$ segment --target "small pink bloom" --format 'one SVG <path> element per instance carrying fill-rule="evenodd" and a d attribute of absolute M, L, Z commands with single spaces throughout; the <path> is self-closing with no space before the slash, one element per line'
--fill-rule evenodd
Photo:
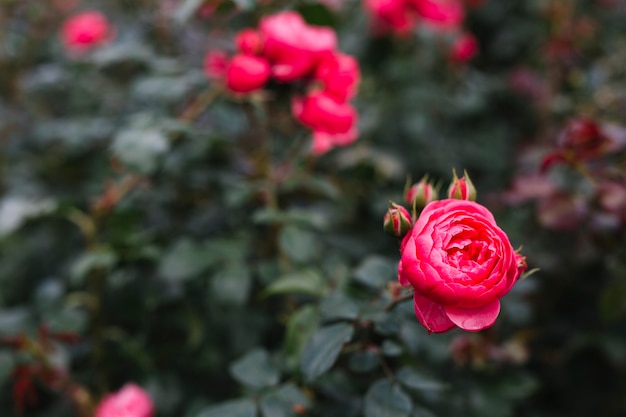
<path fill-rule="evenodd" d="M 100 11 L 88 11 L 77 14 L 66 20 L 61 29 L 61 35 L 62 41 L 67 50 L 74 52 L 84 52 L 106 43 L 112 40 L 114 33 L 106 17 Z"/>
<path fill-rule="evenodd" d="M 303 124 L 313 130 L 313 153 L 318 155 L 326 152 L 336 146 L 345 146 L 353 142 L 357 137 L 357 132 L 356 125 L 358 118 L 357 112 L 350 104 L 339 101 L 332 96 L 324 92 L 314 92 L 303 98 L 298 98 L 294 99 L 292 108 L 295 117 Z"/>
<path fill-rule="evenodd" d="M 479 331 L 493 325 L 500 311 L 500 298 L 508 293 L 520 275 L 519 256 L 515 252 L 506 234 L 498 227 L 492 214 L 484 207 L 472 201 L 449 199 L 432 201 L 425 207 L 411 230 L 402 241 L 398 277 L 401 284 L 410 284 L 415 288 L 414 303 L 416 315 L 421 324 L 430 332 L 444 332 L 457 326 L 468 331 Z"/>
<path fill-rule="evenodd" d="M 464 33 L 464 34 L 457 38 L 452 45 L 450 53 L 450 57 L 451 61 L 455 63 L 462 64 L 466 63 L 473 59 L 478 51 L 478 44 L 476 39 L 473 35 L 468 33 Z"/>
<path fill-rule="evenodd" d="M 229 62 L 229 57 L 224 51 L 216 50 L 214 51 L 209 51 L 206 55 L 204 59 L 203 68 L 204 66 L 204 72 L 209 79 L 214 80 L 219 80 L 225 77 Z"/>
<path fill-rule="evenodd" d="M 130 383 L 124 386 L 118 392 L 107 395 L 100 403 L 97 407 L 95 413 L 95 417 L 152 417 L 154 413 L 154 407 L 151 397 L 140 387 L 134 384 Z"/>
<path fill-rule="evenodd" d="M 264 42 L 263 49 L 263 55 L 272 63 L 272 74 L 277 80 L 285 82 L 293 81 L 308 75 L 313 72 L 319 60 L 324 53 L 335 50 L 337 46 L 337 40 L 335 32 L 329 28 L 319 27 L 308 25 L 297 12 L 287 11 L 262 18 L 259 27 L 259 31 Z"/>
<path fill-rule="evenodd" d="M 390 207 L 387 211 L 383 219 L 383 227 L 386 232 L 396 237 L 403 237 L 411 229 L 412 223 L 412 219 L 411 215 L 407 209 L 392 202 Z"/>
<path fill-rule="evenodd" d="M 461 25 L 465 16 L 465 11 L 462 3 L 458 0 L 413 0 L 418 14 L 426 25 L 435 30 L 448 31 L 457 30 Z"/>
<path fill-rule="evenodd" d="M 315 78 L 324 83 L 324 91 L 340 101 L 345 101 L 355 96 L 360 77 L 360 72 L 358 62 L 352 56 L 336 52 L 324 54 L 316 70 Z"/>
<path fill-rule="evenodd" d="M 416 17 L 410 8 L 406 0 L 365 0 L 365 8 L 374 20 L 375 28 L 378 32 L 393 32 L 400 35 L 408 33 L 415 25 L 416 21 Z"/>
<path fill-rule="evenodd" d="M 259 54 L 261 51 L 263 46 L 261 37 L 259 33 L 255 30 L 251 29 L 245 29 L 238 33 L 235 39 L 235 42 L 239 51 L 244 54 L 255 55 Z"/>
<path fill-rule="evenodd" d="M 226 86 L 232 91 L 238 93 L 248 93 L 262 88 L 268 80 L 270 76 L 270 68 L 269 64 L 264 58 L 248 55 L 239 54 L 233 57 L 230 62 L 226 71 Z"/>

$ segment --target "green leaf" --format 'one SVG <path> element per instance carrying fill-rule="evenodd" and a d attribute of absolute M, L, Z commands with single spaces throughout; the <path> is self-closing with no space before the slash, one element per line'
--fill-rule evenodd
<path fill-rule="evenodd" d="M 399 356 L 402 352 L 402 346 L 395 342 L 390 340 L 386 340 L 382 343 L 381 347 L 381 351 L 385 356 L 396 357 L 394 356 Z"/>
<path fill-rule="evenodd" d="M 7 351 L 0 351 L 0 386 L 4 385 L 11 375 L 15 362 L 12 354 Z"/>
<path fill-rule="evenodd" d="M 80 283 L 91 272 L 97 270 L 109 270 L 116 264 L 118 259 L 116 254 L 110 248 L 101 248 L 87 252 L 78 257 L 70 267 L 70 277 L 74 283 Z"/>
<path fill-rule="evenodd" d="M 199 412 L 195 417 L 256 417 L 257 413 L 257 407 L 253 400 L 249 399 L 241 399 L 222 403 L 206 408 Z"/>
<path fill-rule="evenodd" d="M 187 239 L 180 239 L 168 249 L 163 257 L 159 266 L 159 274 L 167 280 L 177 282 L 187 280 L 201 273 L 210 265 L 212 260 L 208 252 L 205 247 Z"/>
<path fill-rule="evenodd" d="M 340 319 L 351 320 L 358 318 L 359 309 L 355 302 L 342 293 L 335 292 L 324 298 L 320 304 L 320 314 L 323 320 L 327 321 Z"/>
<path fill-rule="evenodd" d="M 314 233 L 303 228 L 291 225 L 283 228 L 282 229 L 279 236 L 279 246 L 282 252 L 286 254 L 291 259 L 296 262 L 303 263 L 309 262 L 319 257 L 321 250 L 318 239 Z"/>
<path fill-rule="evenodd" d="M 386 379 L 382 379 L 373 383 L 368 390 L 365 396 L 364 403 L 365 417 L 408 417 L 411 412 L 413 406 L 410 397 L 401 389 L 399 385 L 393 383 Z"/>
<path fill-rule="evenodd" d="M 284 276 L 273 282 L 262 294 L 265 296 L 280 294 L 307 294 L 316 296 L 320 296 L 324 294 L 326 290 L 326 286 L 323 277 L 317 272 L 308 268 L 307 270 L 291 273 Z"/>
<path fill-rule="evenodd" d="M 306 305 L 293 313 L 287 322 L 286 329 L 286 333 L 284 341 L 284 349 L 286 357 L 286 361 L 289 368 L 294 369 L 298 366 L 299 357 L 318 325 L 317 315 L 317 311 L 315 307 L 311 305 Z"/>
<path fill-rule="evenodd" d="M 359 266 L 354 273 L 355 280 L 364 285 L 376 289 L 381 289 L 394 277 L 397 272 L 397 265 L 395 262 L 391 262 L 387 259 L 376 255 L 368 256 Z"/>
<path fill-rule="evenodd" d="M 310 402 L 306 396 L 294 384 L 286 384 L 278 389 L 267 394 L 262 397 L 260 402 L 260 406 L 263 417 L 296 417 L 298 414 L 294 411 L 294 407 L 302 408 L 306 409 L 310 407 Z"/>
<path fill-rule="evenodd" d="M 262 388 L 275 385 L 278 383 L 280 376 L 278 371 L 271 363 L 267 351 L 260 349 L 254 349 L 235 362 L 230 367 L 230 373 L 237 381 L 252 388 Z"/>
<path fill-rule="evenodd" d="M 398 380 L 407 387 L 419 391 L 431 391 L 435 390 L 438 391 L 446 389 L 447 385 L 427 375 L 421 373 L 410 367 L 404 367 L 398 371 L 396 375 Z"/>
<path fill-rule="evenodd" d="M 150 174 L 157 168 L 158 160 L 169 150 L 169 142 L 167 138 L 160 130 L 148 128 L 143 129 L 137 128 L 131 128 L 120 132 L 115 136 L 112 146 L 112 150 L 115 156 L 124 164 L 130 168 L 138 171 L 143 174 Z"/>
<path fill-rule="evenodd" d="M 248 299 L 252 282 L 250 270 L 246 266 L 239 264 L 231 265 L 222 270 L 218 271 L 212 278 L 210 285 L 211 293 L 212 298 L 221 303 L 235 305 L 239 306 L 244 304 Z"/>
<path fill-rule="evenodd" d="M 353 353 L 350 357 L 348 363 L 349 369 L 354 372 L 360 373 L 364 373 L 369 372 L 376 368 L 380 363 L 378 355 L 374 352 L 369 350 L 365 350 L 367 351 Z"/>
<path fill-rule="evenodd" d="M 318 377 L 330 369 L 337 359 L 344 344 L 350 340 L 354 332 L 353 326 L 346 323 L 340 323 L 320 328 L 316 331 L 305 348 L 300 358 L 300 365 L 306 381 L 310 382 Z"/>

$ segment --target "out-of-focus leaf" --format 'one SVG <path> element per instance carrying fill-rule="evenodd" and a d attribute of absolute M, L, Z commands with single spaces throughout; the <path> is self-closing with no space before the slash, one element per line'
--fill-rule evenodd
<path fill-rule="evenodd" d="M 211 260 L 207 255 L 207 251 L 205 247 L 190 240 L 186 239 L 182 239 L 173 244 L 166 252 L 161 261 L 159 268 L 159 275 L 170 281 L 178 282 L 186 280 L 198 275 L 206 269 L 210 264 Z"/>
<path fill-rule="evenodd" d="M 291 368 L 296 368 L 298 365 L 298 361 L 301 353 L 317 327 L 317 309 L 311 305 L 306 305 L 301 308 L 292 314 L 287 323 L 284 347 L 287 365 Z"/>
<path fill-rule="evenodd" d="M 98 270 L 104 271 L 108 270 L 114 266 L 118 259 L 116 254 L 109 248 L 102 247 L 92 251 L 86 252 L 77 258 L 71 266 L 70 269 L 70 275 L 74 283 L 82 282 L 84 279 L 90 272 Z"/>
<path fill-rule="evenodd" d="M 210 286 L 211 288 L 211 296 L 218 302 L 222 302 L 226 304 L 241 305 L 248 299 L 252 283 L 251 274 L 248 268 L 243 265 L 238 264 L 231 265 L 217 272 L 212 278 Z"/>
<path fill-rule="evenodd" d="M 15 362 L 12 355 L 7 351 L 0 351 L 0 385 L 4 385 L 9 378 L 13 369 Z"/>
<path fill-rule="evenodd" d="M 185 0 L 178 7 L 174 13 L 173 17 L 176 22 L 180 24 L 187 22 L 191 16 L 193 16 L 200 7 L 204 2 L 204 0 Z"/>
<path fill-rule="evenodd" d="M 396 375 L 398 380 L 407 387 L 419 391 L 430 391 L 434 390 L 438 391 L 448 388 L 445 384 L 429 376 L 423 374 L 410 367 L 403 367 Z"/>
<path fill-rule="evenodd" d="M 200 411 L 195 417 L 257 417 L 257 408 L 255 402 L 250 399 L 241 399 L 223 403 L 206 408 Z"/>
<path fill-rule="evenodd" d="M 368 390 L 365 396 L 364 403 L 364 413 L 365 417 L 408 417 L 412 410 L 413 405 L 410 397 L 402 390 L 400 386 L 386 379 L 382 379 L 373 383 Z"/>
<path fill-rule="evenodd" d="M 0 203 L 0 237 L 8 234 L 19 228 L 28 219 L 37 217 L 51 212 L 56 208 L 56 204 L 52 200 L 48 199 L 35 200 L 17 196 L 6 196 Z"/>
<path fill-rule="evenodd" d="M 380 361 L 378 356 L 375 352 L 368 350 L 361 352 L 356 352 L 349 357 L 348 365 L 350 370 L 358 373 L 362 373 L 369 372 L 373 370 L 379 365 Z"/>
<path fill-rule="evenodd" d="M 318 258 L 321 251 L 320 243 L 315 234 L 308 230 L 295 226 L 286 226 L 281 231 L 279 238 L 279 246 L 281 250 L 295 262 L 306 263 Z"/>
<path fill-rule="evenodd" d="M 382 289 L 393 277 L 396 272 L 396 264 L 386 259 L 376 255 L 373 255 L 366 258 L 355 271 L 354 276 L 355 280 L 362 284 L 372 288 Z"/>
<path fill-rule="evenodd" d="M 296 413 L 296 409 L 305 410 L 311 405 L 308 399 L 294 384 L 287 384 L 272 392 L 263 396 L 260 402 L 260 406 L 263 417 L 295 417 L 299 415 L 303 413 L 301 412 Z"/>
<path fill-rule="evenodd" d="M 160 130 L 154 129 L 145 129 L 131 128 L 120 132 L 115 137 L 112 146 L 112 150 L 114 154 L 121 162 L 129 167 L 138 171 L 143 174 L 150 174 L 156 169 L 159 159 L 166 153 L 169 148 L 169 143 L 167 138 Z"/>
<path fill-rule="evenodd" d="M 335 362 L 341 351 L 343 345 L 351 339 L 354 331 L 353 325 L 345 323 L 340 323 L 320 328 L 316 331 L 305 348 L 300 358 L 300 366 L 306 380 L 310 382 L 329 370 Z"/>
<path fill-rule="evenodd" d="M 233 377 L 243 384 L 253 388 L 262 388 L 278 384 L 280 376 L 278 370 L 271 364 L 269 355 L 264 349 L 254 349 L 235 362 L 230 367 L 230 372 Z"/>
<path fill-rule="evenodd" d="M 265 296 L 280 294 L 308 294 L 316 296 L 322 296 L 326 290 L 323 277 L 317 272 L 314 270 L 308 269 L 288 274 L 280 278 L 271 284 L 263 293 Z"/>
<path fill-rule="evenodd" d="M 381 352 L 386 356 L 395 357 L 393 356 L 398 356 L 402 353 L 402 349 L 401 345 L 397 344 L 397 343 L 387 339 L 382 343 L 381 348 Z"/>
<path fill-rule="evenodd" d="M 320 306 L 320 315 L 323 320 L 332 320 L 339 319 L 352 320 L 358 318 L 359 309 L 355 302 L 342 293 L 335 292 L 322 299 Z"/>
<path fill-rule="evenodd" d="M 0 311 L 0 336 L 14 335 L 20 333 L 27 331 L 31 325 L 31 321 L 32 317 L 28 309 L 24 308 L 15 308 L 11 309 L 5 309 Z"/>

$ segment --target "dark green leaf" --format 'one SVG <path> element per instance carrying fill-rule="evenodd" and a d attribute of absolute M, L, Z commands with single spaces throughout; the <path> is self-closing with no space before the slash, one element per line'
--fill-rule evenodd
<path fill-rule="evenodd" d="M 241 264 L 229 265 L 224 269 L 217 272 L 212 278 L 210 287 L 211 289 L 211 296 L 218 302 L 235 305 L 243 305 L 248 299 L 252 283 L 251 274 L 248 268 Z"/>
<path fill-rule="evenodd" d="M 365 395 L 364 404 L 365 417 L 408 417 L 412 409 L 412 402 L 409 396 L 401 389 L 399 385 L 393 383 L 386 379 L 381 379 L 372 384 Z"/>
<path fill-rule="evenodd" d="M 397 263 L 376 255 L 373 255 L 366 258 L 359 266 L 354 273 L 354 278 L 360 283 L 369 287 L 379 289 L 384 287 L 388 282 L 394 278 L 397 273 Z"/>
<path fill-rule="evenodd" d="M 329 326 L 322 327 L 315 332 L 303 352 L 300 358 L 300 365 L 305 378 L 309 382 L 315 379 L 330 369 L 339 355 L 344 344 L 350 340 L 354 331 L 352 324 L 340 323 Z"/>
<path fill-rule="evenodd" d="M 281 251 L 291 258 L 293 261 L 302 263 L 309 262 L 319 257 L 321 249 L 319 242 L 315 234 L 308 230 L 295 226 L 286 226 L 281 231 L 279 238 L 279 244 Z"/>
<path fill-rule="evenodd" d="M 317 311 L 315 307 L 311 305 L 306 305 L 301 308 L 292 314 L 287 323 L 284 345 L 284 349 L 288 366 L 293 369 L 297 367 L 299 362 L 299 357 L 318 325 L 317 320 Z"/>
<path fill-rule="evenodd" d="M 138 171 L 143 174 L 150 174 L 157 168 L 158 160 L 169 150 L 169 142 L 167 138 L 160 130 L 145 128 L 146 129 L 132 128 L 133 129 L 123 130 L 115 136 L 112 146 L 112 150 L 115 156 L 124 164 L 130 168 Z"/>
<path fill-rule="evenodd" d="M 280 278 L 272 283 L 263 293 L 266 296 L 280 294 L 308 294 L 316 296 L 320 296 L 324 294 L 326 290 L 323 278 L 318 272 L 309 269 L 298 272 L 291 273 Z"/>
<path fill-rule="evenodd" d="M 439 391 L 447 388 L 447 386 L 441 382 L 429 376 L 419 372 L 412 368 L 408 367 L 403 367 L 396 375 L 398 380 L 407 387 L 419 391 L 430 391 L 434 390 Z"/>
<path fill-rule="evenodd" d="M 334 320 L 339 319 L 352 320 L 357 318 L 359 310 L 355 302 L 345 295 L 341 293 L 335 292 L 324 298 L 320 304 L 320 314 L 323 320 Z"/>
<path fill-rule="evenodd" d="M 373 370 L 379 365 L 380 361 L 378 355 L 372 351 L 368 350 L 363 352 L 356 352 L 350 355 L 348 363 L 350 370 L 358 373 L 362 373 L 369 372 Z"/>
<path fill-rule="evenodd" d="M 257 408 L 255 403 L 250 399 L 241 399 L 223 403 L 206 408 L 199 412 L 195 417 L 256 417 L 257 413 Z"/>
<path fill-rule="evenodd" d="M 198 275 L 206 269 L 211 263 L 210 254 L 203 246 L 187 239 L 183 239 L 176 242 L 168 249 L 163 257 L 159 266 L 159 274 L 167 280 L 177 282 L 186 280 Z"/>
<path fill-rule="evenodd" d="M 230 372 L 233 377 L 241 383 L 252 388 L 263 388 L 277 384 L 280 376 L 278 370 L 272 365 L 267 351 L 260 349 L 254 349 L 235 362 L 230 367 Z"/>

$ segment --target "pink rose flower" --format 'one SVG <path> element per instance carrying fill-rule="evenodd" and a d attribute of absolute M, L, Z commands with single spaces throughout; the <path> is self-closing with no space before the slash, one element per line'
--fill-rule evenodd
<path fill-rule="evenodd" d="M 374 19 L 375 31 L 383 33 L 388 32 L 393 32 L 400 35 L 408 33 L 414 26 L 416 22 L 416 16 L 410 9 L 407 0 L 365 0 L 365 8 Z"/>
<path fill-rule="evenodd" d="M 356 125 L 358 118 L 356 110 L 349 104 L 345 102 L 339 101 L 334 97 L 325 92 L 314 92 L 303 98 L 298 98 L 294 99 L 292 109 L 295 117 L 303 124 L 313 130 L 313 153 L 318 155 L 326 152 L 336 146 L 345 146 L 355 141 L 357 137 L 357 132 Z"/>
<path fill-rule="evenodd" d="M 468 62 L 474 58 L 478 51 L 478 44 L 476 39 L 473 35 L 468 33 L 464 33 L 453 42 L 450 52 L 450 58 L 453 63 L 463 64 Z"/>
<path fill-rule="evenodd" d="M 456 30 L 461 26 L 465 16 L 465 11 L 462 3 L 458 0 L 413 0 L 418 14 L 426 25 L 435 30 L 448 31 Z"/>
<path fill-rule="evenodd" d="M 124 386 L 116 393 L 110 394 L 103 399 L 97 407 L 95 413 L 95 417 L 152 417 L 154 413 L 154 407 L 151 397 L 140 387 L 134 384 L 130 383 Z"/>
<path fill-rule="evenodd" d="M 226 70 L 226 84 L 227 88 L 236 93 L 248 93 L 262 88 L 269 79 L 270 75 L 270 67 L 268 62 L 263 58 L 255 56 L 239 54 L 232 58 Z"/>
<path fill-rule="evenodd" d="M 319 27 L 308 25 L 297 12 L 288 11 L 265 17 L 260 21 L 259 30 L 264 42 L 263 49 L 263 55 L 272 63 L 272 74 L 278 81 L 287 82 L 293 81 L 308 75 L 313 72 L 322 54 L 335 50 L 337 46 L 337 40 L 335 32 L 329 28 Z"/>
<path fill-rule="evenodd" d="M 113 40 L 114 33 L 106 17 L 98 11 L 88 11 L 77 14 L 66 20 L 61 29 L 61 38 L 64 45 L 67 50 L 73 52 L 85 52 Z"/>
<path fill-rule="evenodd" d="M 427 205 L 402 243 L 398 277 L 401 285 L 411 285 L 415 288 L 414 301 L 416 315 L 421 324 L 430 332 L 444 332 L 456 327 L 469 331 L 479 331 L 493 325 L 500 311 L 500 298 L 509 292 L 522 271 L 522 266 L 518 264 L 520 259 L 513 248 L 506 234 L 498 227 L 492 214 L 484 207 L 472 201 L 448 199 L 431 202 Z"/>
<path fill-rule="evenodd" d="M 326 54 L 318 65 L 315 75 L 316 79 L 324 82 L 324 91 L 340 101 L 345 101 L 355 96 L 357 87 L 360 80 L 360 72 L 358 62 L 352 56 L 342 53 L 335 52 Z"/>

